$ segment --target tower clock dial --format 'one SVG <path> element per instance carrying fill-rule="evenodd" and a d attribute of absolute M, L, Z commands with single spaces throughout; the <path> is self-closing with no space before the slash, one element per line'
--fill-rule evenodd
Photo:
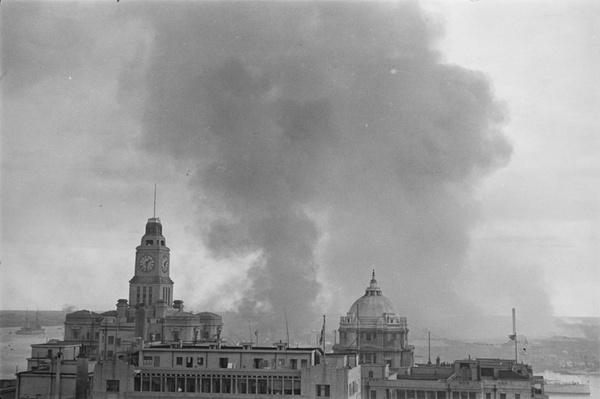
<path fill-rule="evenodd" d="M 153 257 L 149 255 L 143 255 L 139 260 L 139 266 L 141 270 L 145 272 L 149 272 L 153 270 L 155 265 L 155 262 Z"/>
<path fill-rule="evenodd" d="M 161 260 L 161 270 L 165 273 L 168 271 L 169 267 L 169 260 L 167 256 L 163 256 Z"/>

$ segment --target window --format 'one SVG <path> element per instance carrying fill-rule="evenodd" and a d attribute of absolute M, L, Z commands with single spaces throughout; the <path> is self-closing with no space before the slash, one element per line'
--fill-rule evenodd
<path fill-rule="evenodd" d="M 500 399 L 506 399 L 506 393 L 500 393 Z"/>
<path fill-rule="evenodd" d="M 377 391 L 375 390 L 371 390 L 370 393 L 369 399 L 377 399 Z"/>
<path fill-rule="evenodd" d="M 254 358 L 253 361 L 253 366 L 255 369 L 259 369 L 262 368 L 262 363 L 263 359 L 261 358 Z"/>
<path fill-rule="evenodd" d="M 291 379 L 285 379 L 284 382 L 284 392 L 282 392 L 286 395 L 291 395 L 293 394 L 293 390 L 292 386 L 293 382 Z"/>
<path fill-rule="evenodd" d="M 494 370 L 495 369 L 491 368 L 482 367 L 481 370 L 481 376 L 484 377 L 493 377 L 494 375 Z"/>
<path fill-rule="evenodd" d="M 301 368 L 306 368 L 308 366 L 308 362 L 307 359 L 301 359 Z"/>
<path fill-rule="evenodd" d="M 109 350 L 108 352 L 107 350 L 107 358 L 113 358 L 113 351 Z"/>
<path fill-rule="evenodd" d="M 485 398 L 487 399 L 491 399 L 491 393 L 487 392 L 489 393 L 484 394 L 486 395 Z"/>
<path fill-rule="evenodd" d="M 446 392 L 444 391 L 437 391 L 437 399 L 446 399 Z"/>
<path fill-rule="evenodd" d="M 79 330 L 77 329 L 73 329 L 72 332 L 73 339 L 79 339 Z"/>
<path fill-rule="evenodd" d="M 153 241 L 151 240 L 146 240 L 146 245 L 152 245 Z"/>
<path fill-rule="evenodd" d="M 154 356 L 154 367 L 160 367 L 160 356 Z"/>
<path fill-rule="evenodd" d="M 141 302 L 141 295 L 140 290 L 142 289 L 138 286 L 137 285 L 136 292 L 136 304 L 140 304 Z"/>
<path fill-rule="evenodd" d="M 227 368 L 228 366 L 228 358 L 220 358 L 219 361 L 219 367 L 222 368 Z"/>
<path fill-rule="evenodd" d="M 259 378 L 258 381 L 258 394 L 266 394 L 268 393 L 267 388 L 267 382 L 268 380 L 266 378 L 264 379 Z"/>
<path fill-rule="evenodd" d="M 176 357 L 176 365 L 183 365 L 183 357 Z"/>
<path fill-rule="evenodd" d="M 396 398 L 399 399 L 405 399 L 406 397 L 406 392 L 403 390 L 397 389 L 396 392 Z"/>
<path fill-rule="evenodd" d="M 193 378 L 187 378 L 186 381 L 186 392 L 196 392 L 196 379 L 192 377 Z"/>
<path fill-rule="evenodd" d="M 153 302 L 152 303 L 153 297 L 153 287 L 149 287 L 149 289 L 148 304 L 152 304 Z"/>
<path fill-rule="evenodd" d="M 143 364 L 146 365 L 152 365 L 153 363 L 153 357 L 151 356 L 144 356 L 143 359 Z"/>
<path fill-rule="evenodd" d="M 320 385 L 316 385 L 316 396 L 319 397 L 330 397 L 330 385 L 324 384 Z"/>
<path fill-rule="evenodd" d="M 114 336 L 108 336 L 108 344 L 110 345 L 114 344 Z"/>
<path fill-rule="evenodd" d="M 290 362 L 290 368 L 294 370 L 296 370 L 298 368 L 297 365 L 298 362 L 297 359 L 291 359 Z"/>
<path fill-rule="evenodd" d="M 186 367 L 190 368 L 193 367 L 193 359 L 194 361 L 193 357 L 187 357 L 186 360 Z"/>
<path fill-rule="evenodd" d="M 197 360 L 197 364 L 201 366 L 202 365 L 204 364 L 204 358 L 202 357 L 198 357 Z"/>
<path fill-rule="evenodd" d="M 476 393 L 472 392 L 469 392 L 469 399 L 476 399 Z"/>
<path fill-rule="evenodd" d="M 99 334 L 100 336 L 99 332 L 96 332 L 95 335 L 95 340 L 99 340 Z"/>
<path fill-rule="evenodd" d="M 211 379 L 209 378 L 202 378 L 201 381 L 201 392 L 207 393 L 211 393 Z"/>
<path fill-rule="evenodd" d="M 156 392 L 160 392 L 161 390 L 161 380 L 162 380 L 160 376 L 152 376 L 151 379 L 151 391 Z"/>
<path fill-rule="evenodd" d="M 237 381 L 237 393 L 242 394 L 246 394 L 247 392 L 247 382 L 245 378 L 238 378 Z"/>
<path fill-rule="evenodd" d="M 515 399 L 521 399 L 521 398 L 520 394 L 516 393 L 515 395 Z"/>
<path fill-rule="evenodd" d="M 118 380 L 107 380 L 106 383 L 106 392 L 119 392 L 119 385 L 120 381 Z"/>
<path fill-rule="evenodd" d="M 369 378 L 373 378 L 374 376 L 374 375 L 373 371 L 369 371 L 368 374 L 369 372 L 368 376 L 369 374 Z"/>

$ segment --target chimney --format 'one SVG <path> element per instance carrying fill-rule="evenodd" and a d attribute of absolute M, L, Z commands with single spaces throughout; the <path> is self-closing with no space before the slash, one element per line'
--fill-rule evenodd
<path fill-rule="evenodd" d="M 168 305 L 166 301 L 162 299 L 160 299 L 156 301 L 155 306 L 155 316 L 156 318 L 161 319 L 165 317 L 167 312 L 167 309 Z"/>
<path fill-rule="evenodd" d="M 128 303 L 127 299 L 119 299 L 116 306 L 117 306 L 117 317 L 122 318 L 123 318 L 127 317 L 127 313 Z"/>
<path fill-rule="evenodd" d="M 137 308 L 135 323 L 135 336 L 140 337 L 143 341 L 147 340 L 147 310 L 145 304 L 139 304 Z"/>
<path fill-rule="evenodd" d="M 76 380 L 75 393 L 75 397 L 78 399 L 87 399 L 88 397 L 89 372 L 88 369 L 89 362 L 87 357 L 84 353 L 80 353 L 77 358 Z"/>
<path fill-rule="evenodd" d="M 184 309 L 183 300 L 175 300 L 174 303 L 173 307 L 176 309 L 178 309 L 179 312 L 183 312 Z"/>

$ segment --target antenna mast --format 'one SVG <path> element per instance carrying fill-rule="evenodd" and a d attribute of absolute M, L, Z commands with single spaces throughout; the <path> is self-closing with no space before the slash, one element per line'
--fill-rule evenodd
<path fill-rule="evenodd" d="M 289 331 L 287 316 L 287 312 L 285 306 L 284 308 L 284 315 L 285 317 L 286 331 L 287 338 L 288 348 L 290 344 Z"/>
<path fill-rule="evenodd" d="M 431 348 L 430 335 L 430 331 L 428 331 L 428 352 L 429 356 L 428 365 L 431 365 Z"/>

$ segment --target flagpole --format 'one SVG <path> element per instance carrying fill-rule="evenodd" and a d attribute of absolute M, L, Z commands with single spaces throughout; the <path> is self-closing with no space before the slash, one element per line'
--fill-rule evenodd
<path fill-rule="evenodd" d="M 515 344 L 515 366 L 518 362 L 518 348 L 516 328 L 516 309 L 512 307 L 513 330 L 513 332 Z"/>
<path fill-rule="evenodd" d="M 323 315 L 323 320 L 322 339 L 322 345 L 324 361 L 326 363 L 325 353 L 326 351 L 326 341 L 325 337 L 326 333 L 326 317 L 327 316 Z"/>

